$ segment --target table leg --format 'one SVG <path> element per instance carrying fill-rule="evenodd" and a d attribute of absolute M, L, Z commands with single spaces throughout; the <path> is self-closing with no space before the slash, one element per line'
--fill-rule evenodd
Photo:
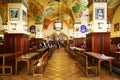
<path fill-rule="evenodd" d="M 28 59 L 27 63 L 28 71 L 28 75 L 30 72 L 30 63 Z"/>
<path fill-rule="evenodd" d="M 110 74 L 112 74 L 112 64 L 110 59 L 109 62 Z"/>
<path fill-rule="evenodd" d="M 3 61 L 2 65 L 3 63 L 2 67 L 3 65 L 2 71 L 3 69 L 3 74 L 5 74 L 5 67 L 4 69 L 5 63 L 5 57 L 3 55 Z"/>
<path fill-rule="evenodd" d="M 102 61 L 98 60 L 98 76 L 100 73 L 100 68 L 101 62 Z"/>
<path fill-rule="evenodd" d="M 16 59 L 15 66 L 15 73 L 17 76 L 17 61 Z"/>

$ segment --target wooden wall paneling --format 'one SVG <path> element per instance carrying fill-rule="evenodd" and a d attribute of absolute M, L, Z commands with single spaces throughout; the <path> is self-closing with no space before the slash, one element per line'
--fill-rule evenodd
<path fill-rule="evenodd" d="M 86 41 L 86 38 L 84 37 L 82 38 L 74 38 L 74 43 L 76 47 L 80 47 L 81 44 L 85 42 L 83 41 Z"/>
<path fill-rule="evenodd" d="M 87 44 L 86 48 L 87 46 L 86 51 L 91 51 L 100 53 L 107 54 L 110 52 L 110 33 L 108 32 L 100 32 L 102 33 L 98 32 L 100 33 L 95 32 L 93 33 L 87 34 L 86 37 L 86 46 Z"/>
<path fill-rule="evenodd" d="M 86 40 L 86 51 L 92 51 L 92 47 L 90 46 L 94 46 L 92 44 L 92 39 L 91 34 L 87 34 L 86 37 L 87 37 Z"/>
<path fill-rule="evenodd" d="M 29 47 L 33 42 L 34 46 L 37 46 L 45 39 L 41 38 L 31 38 L 29 42 L 30 42 L 30 43 Z"/>
<path fill-rule="evenodd" d="M 4 53 L 5 51 L 4 52 L 5 47 L 4 44 L 2 45 L 0 45 L 0 53 Z"/>
<path fill-rule="evenodd" d="M 5 49 L 7 53 L 11 53 L 14 52 L 12 53 L 16 52 L 22 52 L 21 55 L 29 52 L 29 46 L 28 48 L 29 42 L 29 36 L 25 34 L 21 34 L 23 33 L 19 34 L 5 34 Z M 20 54 L 21 53 L 19 53 L 19 54 Z"/>

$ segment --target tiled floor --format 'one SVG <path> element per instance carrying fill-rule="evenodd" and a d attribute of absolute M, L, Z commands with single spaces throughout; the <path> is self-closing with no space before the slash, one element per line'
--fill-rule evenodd
<path fill-rule="evenodd" d="M 84 75 L 76 65 L 75 66 L 76 61 L 74 61 L 64 49 L 65 48 L 59 48 L 61 49 L 56 49 L 56 50 L 53 54 L 49 61 L 47 66 L 43 75 L 36 75 L 38 76 L 29 75 L 25 72 L 26 70 L 26 68 L 20 71 L 18 75 L 6 76 L 0 76 L 0 80 L 120 80 L 120 75 L 114 73 L 111 75 L 110 76 L 108 70 L 105 70 L 107 69 L 102 67 L 101 71 L 99 76 L 95 77 L 85 77 Z"/>

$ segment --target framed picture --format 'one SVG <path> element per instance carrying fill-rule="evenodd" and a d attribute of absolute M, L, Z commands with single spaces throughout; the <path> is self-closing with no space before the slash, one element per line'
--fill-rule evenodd
<path fill-rule="evenodd" d="M 117 24 L 114 24 L 114 32 L 119 31 L 119 23 L 115 23 Z"/>
<path fill-rule="evenodd" d="M 36 33 L 36 26 L 32 25 L 31 27 L 30 25 L 30 32 L 32 33 Z"/>
<path fill-rule="evenodd" d="M 95 11 L 95 19 L 98 20 L 104 20 L 104 16 L 105 12 L 104 13 L 104 8 L 96 8 Z"/>
<path fill-rule="evenodd" d="M 80 31 L 79 30 L 79 26 L 76 26 L 76 32 Z"/>
<path fill-rule="evenodd" d="M 22 18 L 24 21 L 28 21 L 25 19 L 27 19 L 27 15 L 25 11 L 23 9 L 22 12 L 22 16 L 23 14 Z"/>
<path fill-rule="evenodd" d="M 13 8 L 9 10 L 11 11 L 8 13 L 10 13 L 9 17 L 10 15 L 10 20 L 18 20 L 19 18 L 19 9 L 17 8 Z"/>
<path fill-rule="evenodd" d="M 87 32 L 87 30 L 86 25 L 81 25 L 80 28 L 80 32 L 83 33 Z"/>

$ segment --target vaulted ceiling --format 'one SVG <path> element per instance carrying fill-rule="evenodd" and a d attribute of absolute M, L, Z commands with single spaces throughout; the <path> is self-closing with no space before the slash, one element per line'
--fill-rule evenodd
<path fill-rule="evenodd" d="M 44 28 L 47 28 L 48 25 L 59 17 L 59 19 L 60 19 L 65 22 L 68 26 L 72 28 L 72 24 L 77 20 L 83 16 L 86 16 L 83 14 L 89 14 L 85 12 L 87 9 L 88 2 L 89 3 L 93 0 L 26 0 L 28 4 L 29 8 L 28 9 L 28 20 L 38 20 L 42 22 L 43 20 L 44 24 Z M 119 5 L 120 5 L 120 0 L 108 0 L 108 19 L 112 21 L 112 19 L 114 15 L 114 13 Z M 5 15 L 5 10 L 4 10 L 6 6 L 5 4 L 7 0 L 0 0 L 0 14 L 4 17 Z M 59 7 L 59 11 L 58 9 Z M 6 18 L 2 18 L 4 19 Z"/>

